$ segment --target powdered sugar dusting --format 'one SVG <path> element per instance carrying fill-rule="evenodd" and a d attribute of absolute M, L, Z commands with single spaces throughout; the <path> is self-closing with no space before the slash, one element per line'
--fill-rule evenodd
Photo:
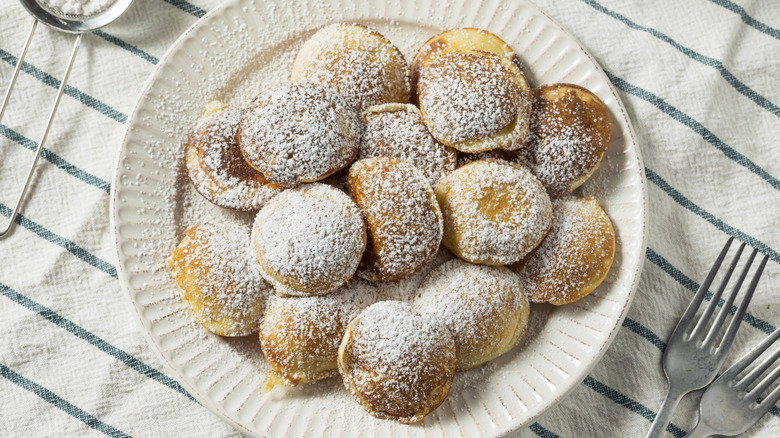
<path fill-rule="evenodd" d="M 291 77 L 293 81 L 305 80 L 321 84 L 341 94 L 352 107 L 359 113 L 374 105 L 395 102 L 405 103 L 409 101 L 409 70 L 403 55 L 390 41 L 376 31 L 363 25 L 346 23 L 339 23 L 322 28 L 307 41 L 296 56 Z"/>
<path fill-rule="evenodd" d="M 356 115 L 341 96 L 319 85 L 311 83 L 288 83 L 261 92 L 245 112 L 241 121 L 239 134 L 243 151 L 247 160 L 271 181 L 286 187 L 293 187 L 301 183 L 319 180 L 347 165 L 356 156 L 360 134 L 360 126 Z"/>
<path fill-rule="evenodd" d="M 443 243 L 458 256 L 472 262 L 493 265 L 503 265 L 518 261 L 540 243 L 551 227 L 552 221 L 552 209 L 550 199 L 537 179 L 525 168 L 508 162 L 497 160 L 480 160 L 457 169 L 441 181 L 435 191 L 442 209 L 445 227 Z"/>
<path fill-rule="evenodd" d="M 434 318 L 420 316 L 407 304 L 394 301 L 383 301 L 366 308 L 350 326 L 350 330 L 340 352 L 339 367 L 346 386 L 372 414 L 385 418 L 398 418 L 414 422 L 439 404 L 447 394 L 455 369 L 455 348 L 453 338 L 446 328 Z"/>
<path fill-rule="evenodd" d="M 186 163 L 188 174 L 198 192 L 210 201 L 222 207 L 245 211 L 255 211 L 260 209 L 267 201 L 280 192 L 281 188 L 268 182 L 263 175 L 248 165 L 244 159 L 236 139 L 237 130 L 241 117 L 241 109 L 227 109 L 217 113 L 203 123 L 188 145 Z"/>
<path fill-rule="evenodd" d="M 515 274 L 505 267 L 481 266 L 456 259 L 448 262 L 435 269 L 424 281 L 420 287 L 419 296 L 415 301 L 415 307 L 421 314 L 435 317 L 447 326 L 455 340 L 459 369 L 468 369 L 485 363 L 505 353 L 516 345 L 525 329 L 529 313 L 528 302 L 519 280 Z"/>
<path fill-rule="evenodd" d="M 347 195 L 327 185 L 315 183 L 284 191 L 265 206 L 258 214 L 254 225 L 252 239 L 261 268 L 261 275 L 275 286 L 277 293 L 284 295 L 303 295 L 327 293 L 344 284 L 356 270 L 366 242 L 365 226 L 359 209 Z"/>
<path fill-rule="evenodd" d="M 441 55 L 423 69 L 418 90 L 421 110 L 425 114 L 427 125 L 434 137 L 448 145 L 458 142 L 475 139 L 485 139 L 497 133 L 515 119 L 521 99 L 520 91 L 510 77 L 514 72 L 507 71 L 497 55 L 457 52 Z"/>
<path fill-rule="evenodd" d="M 534 98 L 528 147 L 519 151 L 519 158 L 540 180 L 551 194 L 555 196 L 569 193 L 583 182 L 599 163 L 603 154 L 609 146 L 611 122 L 607 109 L 595 95 L 577 86 L 565 84 L 558 84 L 544 87 L 533 92 Z"/>
<path fill-rule="evenodd" d="M 364 280 L 354 278 L 335 292 L 327 295 L 307 297 L 274 298 L 264 317 L 260 335 L 260 339 L 263 351 L 273 370 L 269 371 L 272 385 L 278 377 L 287 386 L 293 386 L 300 382 L 308 383 L 325 378 L 337 375 L 337 363 L 338 349 L 349 321 L 365 308 L 377 301 L 379 297 L 372 285 Z"/>
<path fill-rule="evenodd" d="M 456 152 L 438 142 L 430 133 L 424 124 L 418 109 L 411 104 L 387 104 L 370 108 L 362 115 L 365 125 L 358 156 L 359 159 L 381 156 L 391 157 L 403 160 L 417 167 L 426 177 L 433 188 L 443 176 L 455 169 Z"/>
<path fill-rule="evenodd" d="M 553 203 L 554 219 L 552 228 L 548 236 L 517 272 L 528 295 L 535 302 L 552 302 L 558 304 L 566 303 L 581 298 L 583 290 L 595 288 L 594 280 L 603 278 L 611 265 L 614 249 L 614 232 L 608 217 L 600 208 L 594 198 L 580 198 L 567 196 L 556 199 Z"/>
<path fill-rule="evenodd" d="M 264 300 L 269 295 L 271 288 L 261 277 L 256 263 L 249 253 L 249 228 L 240 224 L 230 222 L 203 223 L 187 231 L 185 237 L 173 252 L 171 259 L 172 276 L 182 288 L 182 296 L 192 309 L 197 320 L 211 330 L 219 334 L 229 336 L 242 336 L 258 330 Z"/>
<path fill-rule="evenodd" d="M 370 280 L 395 280 L 408 276 L 420 268 L 435 254 L 441 242 L 443 231 L 443 219 L 433 191 L 419 171 L 408 163 L 388 157 L 362 159 L 351 166 L 347 183 L 349 192 L 363 212 L 368 226 L 368 243 L 358 275 Z"/>

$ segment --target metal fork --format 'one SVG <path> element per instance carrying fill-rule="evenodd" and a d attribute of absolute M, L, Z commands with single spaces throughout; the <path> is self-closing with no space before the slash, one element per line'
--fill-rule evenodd
<path fill-rule="evenodd" d="M 754 249 L 739 278 L 728 296 L 706 335 L 704 331 L 727 285 L 745 247 L 744 242 L 739 248 L 717 290 L 713 295 L 698 322 L 693 320 L 733 241 L 733 236 L 726 243 L 706 278 L 693 298 L 677 325 L 666 346 L 663 357 L 663 368 L 668 380 L 668 390 L 667 395 L 648 432 L 647 438 L 660 436 L 666 428 L 679 401 L 685 394 L 704 387 L 714 379 L 724 360 L 727 352 L 732 343 L 768 258 L 765 256 L 754 276 L 720 343 L 716 345 L 715 340 L 757 254 L 758 250 Z"/>
<path fill-rule="evenodd" d="M 695 438 L 705 437 L 715 434 L 732 436 L 745 432 L 775 405 L 780 399 L 780 387 L 776 387 L 765 397 L 760 397 L 780 376 L 780 365 L 748 392 L 748 387 L 758 379 L 780 356 L 780 348 L 771 354 L 752 370 L 740 379 L 736 377 L 756 360 L 762 353 L 780 337 L 780 328 L 775 331 L 728 369 L 710 385 L 702 396 L 698 423 L 686 437 Z"/>

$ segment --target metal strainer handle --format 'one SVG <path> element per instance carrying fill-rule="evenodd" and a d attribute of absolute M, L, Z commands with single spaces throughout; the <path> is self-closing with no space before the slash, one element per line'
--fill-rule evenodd
<path fill-rule="evenodd" d="M 52 122 L 68 80 L 81 40 L 83 34 L 78 33 L 73 46 L 71 55 L 61 82 L 59 89 L 44 130 L 35 152 L 34 156 L 23 186 L 14 206 L 8 222 L 0 231 L 0 239 L 8 234 L 12 228 L 20 209 L 24 196 L 27 191 L 38 160 L 40 156 L 48 135 Z M 0 122 L 1 122 L 10 96 L 14 87 L 18 74 L 21 69 L 26 54 L 39 20 L 35 19 L 31 27 L 27 38 L 21 53 L 18 59 L 7 90 L 0 109 Z"/>

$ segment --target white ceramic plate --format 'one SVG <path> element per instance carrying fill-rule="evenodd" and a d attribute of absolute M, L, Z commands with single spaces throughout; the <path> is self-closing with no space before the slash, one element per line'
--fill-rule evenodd
<path fill-rule="evenodd" d="M 258 436 L 306 435 L 311 436 L 449 436 L 501 435 L 527 424 L 583 380 L 607 348 L 624 318 L 637 285 L 645 249 L 645 182 L 639 153 L 628 117 L 606 75 L 577 41 L 530 3 L 520 0 L 454 1 L 402 0 L 389 4 L 380 0 L 320 0 L 306 4 L 228 0 L 197 22 L 173 46 L 151 76 L 129 120 L 114 180 L 111 209 L 119 262 L 119 276 L 152 347 L 157 351 L 180 383 L 204 405 L 246 433 Z M 232 213 L 211 205 L 196 194 L 182 173 L 184 144 L 205 104 L 215 99 L 242 106 L 262 88 L 284 81 L 298 46 L 319 27 L 337 21 L 355 21 L 377 28 L 402 50 L 409 61 L 423 41 L 445 29 L 464 26 L 484 28 L 502 37 L 517 51 L 532 85 L 563 82 L 580 84 L 596 93 L 609 108 L 614 119 L 612 143 L 597 173 L 577 192 L 595 195 L 613 221 L 617 237 L 616 259 L 605 282 L 588 298 L 564 307 L 534 305 L 528 335 L 519 347 L 486 367 L 457 374 L 450 395 L 442 406 L 415 426 L 371 418 L 349 397 L 338 378 L 290 390 L 276 389 L 268 394 L 261 393 L 265 363 L 255 336 L 229 340 L 210 334 L 193 321 L 165 267 L 166 259 L 187 228 L 203 220 L 231 217 L 249 221 L 251 216 Z"/>

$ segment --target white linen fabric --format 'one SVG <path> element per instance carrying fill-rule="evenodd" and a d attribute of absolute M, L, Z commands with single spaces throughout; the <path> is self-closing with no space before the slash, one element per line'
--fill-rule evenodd
<path fill-rule="evenodd" d="M 780 127 L 780 7 L 775 0 L 657 0 L 652 2 L 607 0 L 538 0 L 537 5 L 576 37 L 592 53 L 617 88 L 635 127 L 648 181 L 648 219 L 646 259 L 637 294 L 613 345 L 581 384 L 529 426 L 512 434 L 521 437 L 643 437 L 662 401 L 666 384 L 660 363 L 664 343 L 728 235 L 768 253 L 771 259 L 726 363 L 730 363 L 780 324 L 780 177 L 780 155 L 777 150 Z M 59 436 L 241 436 L 233 428 L 193 400 L 171 377 L 145 340 L 116 277 L 114 244 L 109 227 L 109 191 L 126 120 L 147 77 L 175 39 L 216 4 L 217 0 L 138 0 L 119 21 L 84 39 L 28 197 L 13 233 L 0 243 L 0 437 Z M 73 38 L 40 25 L 0 129 L 0 220 L 6 220 L 60 81 Z M 7 84 L 32 19 L 17 1 L 5 0 L 0 11 L 0 84 Z M 681 438 L 695 423 L 700 392 L 682 399 L 667 434 Z M 745 434 L 750 437 L 780 437 L 780 410 L 775 409 Z"/>

